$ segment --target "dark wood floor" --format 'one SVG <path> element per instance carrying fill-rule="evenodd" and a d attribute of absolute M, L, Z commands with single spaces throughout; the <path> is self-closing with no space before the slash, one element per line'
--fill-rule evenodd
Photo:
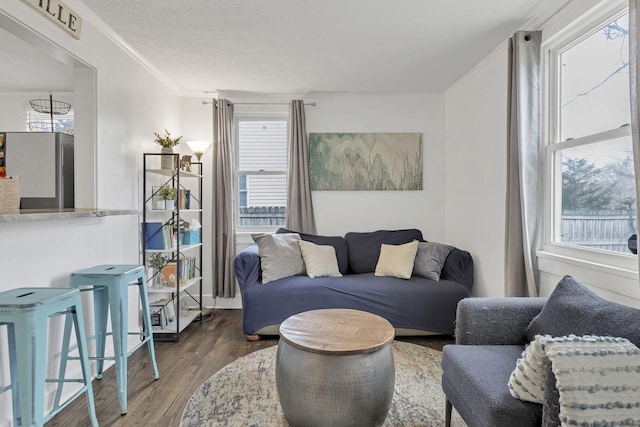
<path fill-rule="evenodd" d="M 128 367 L 128 414 L 120 416 L 115 377 L 115 368 L 111 367 L 104 374 L 102 380 L 93 380 L 97 417 L 101 426 L 179 426 L 183 410 L 194 391 L 205 381 L 228 363 L 251 352 L 278 344 L 277 337 L 248 342 L 242 332 L 241 310 L 214 310 L 214 317 L 190 325 L 181 335 L 179 343 L 155 343 L 156 355 L 160 378 L 155 382 L 145 345 L 129 358 Z M 90 425 L 85 397 L 81 396 L 45 425 L 72 427 Z M 454 342 L 452 337 L 445 336 L 398 338 L 401 340 L 441 350 L 443 345 Z"/>

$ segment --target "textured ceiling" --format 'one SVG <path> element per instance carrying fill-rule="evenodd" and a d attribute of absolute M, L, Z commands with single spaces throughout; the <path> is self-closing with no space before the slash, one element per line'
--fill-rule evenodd
<path fill-rule="evenodd" d="M 244 0 L 72 0 L 109 27 L 134 51 L 162 75 L 183 95 L 201 95 L 207 91 L 234 91 L 272 93 L 342 92 L 442 92 L 531 19 L 541 20 L 562 6 L 567 0 Z M 0 91 L 22 90 L 71 90 L 73 75 L 69 68 L 0 29 Z M 37 71 L 47 69 L 46 76 Z"/>
<path fill-rule="evenodd" d="M 78 0 L 90 9 L 165 76 L 184 94 L 201 94 L 205 91 L 229 90 L 278 93 L 337 92 L 440 92 L 449 86 L 529 20 L 563 3 L 556 0 L 323 0 L 196 0 L 185 1 L 165 0 Z"/>

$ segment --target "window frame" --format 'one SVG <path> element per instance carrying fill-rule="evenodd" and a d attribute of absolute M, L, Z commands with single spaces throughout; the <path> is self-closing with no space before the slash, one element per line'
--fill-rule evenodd
<path fill-rule="evenodd" d="M 603 250 L 562 243 L 560 239 L 560 214 L 561 204 L 562 166 L 557 154 L 566 149 L 627 136 L 631 134 L 631 126 L 625 126 L 565 141 L 559 141 L 559 130 L 560 119 L 559 102 L 560 78 L 559 55 L 597 31 L 598 27 L 605 25 L 613 19 L 628 12 L 628 1 L 616 0 L 595 8 L 543 42 L 542 48 L 543 92 L 542 132 L 543 138 L 543 191 L 542 230 L 538 253 L 539 263 L 542 271 L 545 264 L 552 266 L 570 264 L 578 268 L 584 268 L 606 274 L 611 274 L 625 278 L 638 278 L 638 268 L 637 255 Z M 618 288 L 614 285 L 611 290 L 622 293 L 629 292 Z M 550 272 L 560 275 L 564 274 L 558 268 L 558 272 Z"/>
<path fill-rule="evenodd" d="M 268 171 L 264 170 L 254 171 L 250 171 L 240 170 L 239 166 L 240 160 L 239 125 L 241 121 L 285 121 L 288 133 L 289 123 L 288 112 L 282 112 L 240 113 L 236 112 L 234 115 L 234 137 L 236 142 L 235 147 L 234 188 L 233 203 L 235 228 L 237 233 L 262 232 L 272 232 L 276 230 L 280 227 L 284 227 L 284 224 L 277 226 L 241 226 L 239 223 L 239 177 L 242 175 L 260 175 L 264 176 L 271 175 L 285 175 L 285 181 L 288 174 L 288 146 L 286 147 L 287 167 L 286 171 Z"/>

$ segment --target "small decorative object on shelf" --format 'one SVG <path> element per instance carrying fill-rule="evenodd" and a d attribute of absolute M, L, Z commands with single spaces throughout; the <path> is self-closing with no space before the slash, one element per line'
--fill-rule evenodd
<path fill-rule="evenodd" d="M 200 232 L 201 226 L 200 222 L 196 219 L 192 219 L 187 225 L 187 226 L 182 232 L 182 243 L 185 245 L 192 245 L 201 243 Z"/>
<path fill-rule="evenodd" d="M 164 135 L 162 136 L 155 132 L 153 133 L 156 137 L 154 141 L 159 144 L 162 148 L 160 153 L 167 154 L 173 154 L 173 147 L 179 144 L 182 138 L 182 135 L 176 138 L 172 138 L 169 131 L 166 128 L 164 131 Z M 161 160 L 161 169 L 174 169 L 178 166 L 174 164 L 174 160 L 173 156 L 163 156 Z"/>
<path fill-rule="evenodd" d="M 162 253 L 157 252 L 150 255 L 147 260 L 149 266 L 151 267 L 152 271 L 149 275 L 151 279 L 151 288 L 163 288 L 163 276 L 161 272 L 162 268 L 169 262 L 169 258 L 165 257 Z"/>
<path fill-rule="evenodd" d="M 183 171 L 190 172 L 191 172 L 191 156 L 189 155 L 183 155 L 180 161 L 180 167 Z"/>
<path fill-rule="evenodd" d="M 163 185 L 158 192 L 158 196 L 165 201 L 165 210 L 175 210 L 175 200 L 178 193 L 178 189 L 167 185 Z"/>
<path fill-rule="evenodd" d="M 162 187 L 160 186 L 153 186 L 152 189 L 152 209 L 155 210 L 165 210 L 165 200 L 160 196 L 159 192 Z"/>

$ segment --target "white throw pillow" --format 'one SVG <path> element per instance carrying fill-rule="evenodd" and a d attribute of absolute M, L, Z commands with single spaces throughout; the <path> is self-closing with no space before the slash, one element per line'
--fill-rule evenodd
<path fill-rule="evenodd" d="M 551 364 L 561 396 L 561 415 L 579 418 L 592 415 L 577 404 L 573 404 L 590 395 L 605 401 L 628 401 L 629 396 L 626 392 L 633 394 L 640 390 L 640 350 L 625 338 L 592 336 L 579 336 L 571 335 L 559 337 L 553 337 L 549 335 L 536 335 L 534 339 L 523 352 L 508 382 L 508 387 L 512 396 L 518 399 L 542 404 L 544 400 L 544 386 L 547 367 Z M 613 386 L 625 383 L 627 388 L 620 393 Z M 596 419 L 601 420 L 607 418 L 597 414 Z M 629 414 L 624 412 L 620 419 L 624 419 Z M 581 425 L 582 419 L 574 425 Z M 615 411 L 607 410 L 610 415 Z M 632 397 L 631 401 L 636 402 Z"/>
<path fill-rule="evenodd" d="M 509 379 L 508 386 L 511 395 L 516 398 L 522 400 L 542 404 L 544 400 L 544 387 L 546 371 L 550 361 L 542 347 L 545 341 L 552 338 L 548 335 L 536 335 L 535 339 L 527 346 L 516 363 L 516 366 Z"/>
<path fill-rule="evenodd" d="M 262 284 L 282 278 L 297 275 L 301 275 L 305 274 L 305 267 L 298 242 L 300 238 L 299 234 L 295 233 L 284 233 L 282 234 L 253 234 L 252 237 L 258 246 L 259 254 L 261 262 L 262 278 Z"/>
<path fill-rule="evenodd" d="M 412 242 L 400 245 L 396 245 L 382 244 L 379 257 L 375 271 L 375 276 L 388 276 L 406 279 L 410 279 L 412 274 L 419 241 L 415 240 Z"/>
<path fill-rule="evenodd" d="M 339 270 L 335 248 L 330 245 L 318 245 L 311 242 L 300 240 L 299 242 L 300 248 L 306 269 L 307 275 L 312 278 L 327 276 L 330 277 L 338 277 L 342 276 Z"/>

